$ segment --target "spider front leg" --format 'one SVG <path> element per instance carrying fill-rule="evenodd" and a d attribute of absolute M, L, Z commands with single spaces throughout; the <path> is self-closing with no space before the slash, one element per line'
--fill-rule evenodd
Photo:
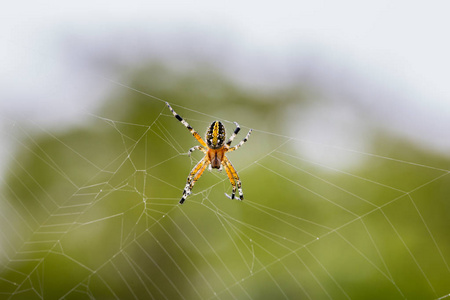
<path fill-rule="evenodd" d="M 244 200 L 243 193 L 241 186 L 241 182 L 237 173 L 237 172 L 231 163 L 225 155 L 222 164 L 225 169 L 229 179 L 232 186 L 232 192 L 231 196 L 225 194 L 228 198 L 233 199 L 235 198 L 236 190 L 237 189 L 238 189 L 239 195 L 239 200 Z"/>
<path fill-rule="evenodd" d="M 183 204 L 186 199 L 191 193 L 191 191 L 195 183 L 200 177 L 209 164 L 209 161 L 207 156 L 205 156 L 192 170 L 188 176 L 186 185 L 183 191 L 183 194 L 181 199 L 178 203 Z"/>
<path fill-rule="evenodd" d="M 225 193 L 225 195 L 229 198 L 233 200 L 235 198 L 236 190 L 236 183 L 234 178 L 232 174 L 230 169 L 226 166 L 226 165 L 224 162 L 222 163 L 228 176 L 230 182 L 232 186 L 232 192 L 231 196 Z"/>

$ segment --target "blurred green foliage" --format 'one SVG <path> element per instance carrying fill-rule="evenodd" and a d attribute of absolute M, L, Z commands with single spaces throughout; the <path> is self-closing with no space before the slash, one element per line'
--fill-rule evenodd
<path fill-rule="evenodd" d="M 373 156 L 356 152 L 351 155 L 364 157 L 358 166 L 338 172 L 302 158 L 296 150 L 300 141 L 287 138 L 285 112 L 292 104 L 307 107 L 309 90 L 299 87 L 269 92 L 244 89 L 206 67 L 189 74 L 178 74 L 158 65 L 150 65 L 128 75 L 126 84 L 134 89 L 117 87 L 102 109 L 71 130 L 48 132 L 22 124 L 17 154 L 10 164 L 2 190 L 2 250 L 0 290 L 7 299 L 106 298 L 188 298 L 237 298 L 276 299 L 284 297 L 321 299 L 326 298 L 386 299 L 397 298 L 430 299 L 450 293 L 450 271 L 447 264 L 450 254 L 449 160 L 382 131 L 373 132 Z M 195 152 L 192 159 L 183 154 L 197 143 L 185 128 L 173 118 L 164 103 L 154 97 L 168 101 L 203 136 L 205 127 L 216 117 L 225 121 L 229 134 L 233 127 L 231 121 L 237 121 L 242 125 L 241 137 L 251 127 L 257 129 L 242 148 L 229 156 L 241 176 L 246 200 L 242 203 L 228 199 L 223 195 L 231 190 L 225 174 L 205 172 L 184 205 L 178 205 L 188 172 L 202 155 Z M 328 153 L 333 155 L 342 150 L 331 148 Z"/>

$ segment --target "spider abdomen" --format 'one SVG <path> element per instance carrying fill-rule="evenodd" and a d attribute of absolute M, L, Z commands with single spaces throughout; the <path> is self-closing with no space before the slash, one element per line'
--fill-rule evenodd
<path fill-rule="evenodd" d="M 225 129 L 224 125 L 219 121 L 215 121 L 211 123 L 211 124 L 207 129 L 206 136 L 206 140 L 208 147 L 213 149 L 217 149 L 221 148 L 224 144 L 226 136 Z"/>

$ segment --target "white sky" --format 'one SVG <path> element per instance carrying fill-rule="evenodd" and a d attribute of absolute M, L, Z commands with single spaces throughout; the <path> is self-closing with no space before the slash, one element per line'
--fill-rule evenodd
<path fill-rule="evenodd" d="M 0 83 L 0 108 L 28 110 L 31 115 L 43 108 L 69 111 L 59 96 L 58 103 L 50 99 L 45 103 L 36 103 L 28 94 L 44 95 L 52 93 L 68 95 L 70 91 L 58 91 L 59 81 L 70 80 L 77 82 L 82 76 L 67 77 L 71 71 L 57 65 L 45 70 L 46 61 L 60 59 L 57 39 L 67 30 L 95 38 L 94 32 L 113 32 L 122 28 L 135 26 L 150 29 L 154 32 L 201 30 L 214 36 L 237 43 L 232 47 L 245 49 L 246 53 L 254 53 L 257 58 L 263 52 L 262 59 L 272 56 L 275 65 L 281 57 L 308 54 L 317 50 L 329 59 L 346 64 L 358 74 L 384 82 L 387 88 L 394 88 L 409 101 L 396 103 L 393 108 L 400 115 L 402 110 L 409 110 L 404 120 L 400 118 L 399 123 L 413 124 L 416 117 L 418 122 L 428 123 L 422 135 L 431 136 L 436 144 L 450 150 L 450 122 L 450 86 L 449 82 L 450 58 L 449 19 L 450 4 L 446 1 L 394 1 L 388 0 L 370 1 L 285 1 L 169 1 L 112 1 L 67 1 L 49 0 L 45 1 L 10 1 L 4 4 L 0 13 L 0 35 L 2 46 L 0 50 Z M 74 100 L 67 96 L 67 102 L 74 106 Z M 23 91 L 24 82 L 29 89 Z"/>

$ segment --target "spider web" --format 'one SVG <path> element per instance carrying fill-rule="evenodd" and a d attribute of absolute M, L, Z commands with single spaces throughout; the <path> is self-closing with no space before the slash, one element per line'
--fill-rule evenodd
<path fill-rule="evenodd" d="M 224 196 L 232 190 L 225 173 L 205 172 L 183 205 L 178 204 L 189 171 L 201 157 L 199 152 L 187 157 L 187 150 L 196 143 L 191 134 L 169 113 L 164 101 L 130 86 L 114 82 L 140 99 L 133 113 L 114 115 L 85 113 L 85 125 L 61 135 L 36 124 L 17 124 L 10 120 L 4 131 L 16 145 L 2 181 L 0 220 L 1 224 L 0 295 L 6 299 L 77 298 L 157 299 L 302 298 L 307 299 L 381 297 L 388 295 L 393 298 L 447 298 L 450 292 L 449 244 L 448 221 L 449 169 L 423 156 L 403 153 L 406 157 L 370 153 L 316 143 L 254 127 L 252 121 L 237 119 L 244 133 L 252 126 L 254 130 L 249 142 L 229 156 L 242 178 L 245 202 L 233 201 Z M 346 155 L 362 161 L 367 168 L 353 169 L 303 156 L 298 150 L 306 144 L 328 157 Z M 222 119 L 199 110 L 170 103 L 200 133 L 214 119 Z M 232 121 L 224 120 L 229 134 L 233 126 Z"/>

